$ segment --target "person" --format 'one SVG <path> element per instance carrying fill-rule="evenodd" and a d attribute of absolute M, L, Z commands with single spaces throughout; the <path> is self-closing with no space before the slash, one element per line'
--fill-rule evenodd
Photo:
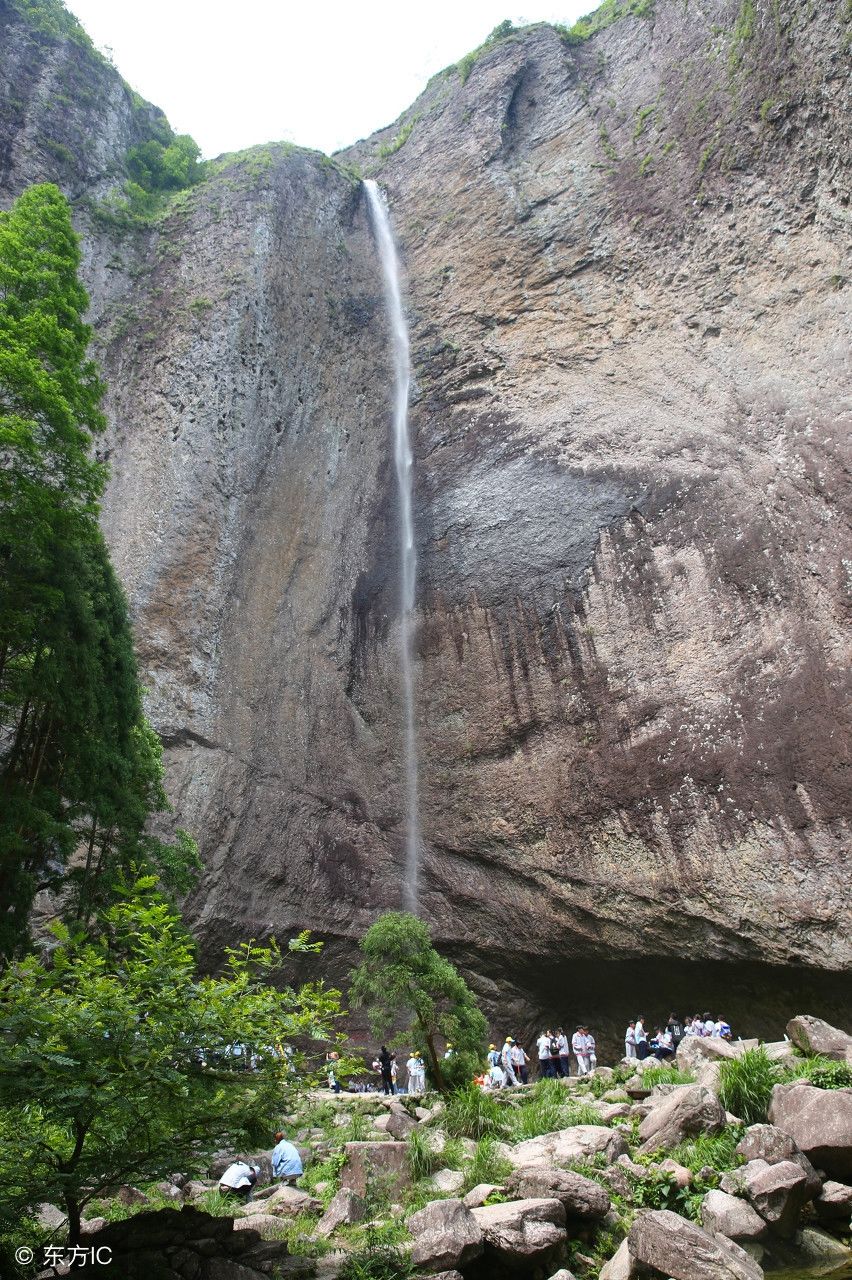
<path fill-rule="evenodd" d="M 501 1089 L 505 1084 L 505 1075 L 501 1067 L 498 1063 L 490 1066 L 487 1076 L 486 1087 L 493 1089 Z"/>
<path fill-rule="evenodd" d="M 541 1079 L 550 1075 L 550 1047 L 551 1033 L 549 1030 L 542 1032 L 537 1041 L 537 1049 L 539 1065 L 539 1075 Z"/>
<path fill-rule="evenodd" d="M 522 1084 L 526 1085 L 529 1081 L 529 1077 L 528 1068 L 529 1058 L 522 1046 L 514 1042 L 512 1049 L 512 1061 L 516 1077 L 519 1077 Z"/>
<path fill-rule="evenodd" d="M 703 1022 L 704 1026 L 703 1031 L 704 1036 L 710 1037 L 714 1036 L 715 1020 L 710 1012 L 705 1012 Z"/>
<path fill-rule="evenodd" d="M 550 1074 L 551 1078 L 556 1078 L 560 1075 L 558 1038 L 551 1033 L 549 1049 L 550 1069 Z"/>
<path fill-rule="evenodd" d="M 587 1074 L 589 1069 L 585 1051 L 585 1038 L 582 1029 L 579 1025 L 572 1037 L 572 1046 L 577 1063 L 578 1075 L 583 1075 Z"/>
<path fill-rule="evenodd" d="M 489 1049 L 487 1058 L 489 1066 L 499 1065 L 500 1059 L 500 1051 L 496 1049 L 495 1043 L 489 1043 Z"/>
<path fill-rule="evenodd" d="M 424 1060 L 422 1054 L 418 1052 L 416 1056 L 417 1062 L 417 1069 L 416 1092 L 420 1095 L 425 1094 L 426 1082 L 426 1069 Z"/>
<path fill-rule="evenodd" d="M 415 1094 L 420 1092 L 418 1085 L 418 1073 L 419 1071 L 418 1060 L 413 1049 L 405 1064 L 407 1076 L 407 1091 L 409 1095 Z"/>
<path fill-rule="evenodd" d="M 287 1140 L 283 1132 L 279 1131 L 274 1134 L 275 1144 L 271 1156 L 273 1177 L 293 1185 L 303 1172 L 302 1159 L 296 1146 Z"/>
<path fill-rule="evenodd" d="M 664 1030 L 658 1028 L 654 1038 L 656 1042 L 653 1051 L 658 1060 L 661 1061 L 674 1056 L 673 1040 L 672 1034 L 667 1028 Z"/>
<path fill-rule="evenodd" d="M 649 1050 L 647 1034 L 645 1030 L 644 1022 L 645 1014 L 638 1016 L 635 1023 L 634 1031 L 636 1050 L 636 1055 L 639 1060 L 643 1060 L 648 1057 Z"/>
<path fill-rule="evenodd" d="M 585 1051 L 590 1073 L 594 1072 L 597 1066 L 596 1049 L 596 1043 L 595 1039 L 587 1027 L 583 1025 L 582 1029 L 585 1040 Z"/>
<path fill-rule="evenodd" d="M 260 1167 L 243 1161 L 234 1161 L 220 1177 L 219 1186 L 219 1192 L 223 1197 L 240 1199 L 247 1203 L 251 1197 L 260 1172 Z"/>
<path fill-rule="evenodd" d="M 505 1076 L 507 1085 L 511 1087 L 517 1085 L 517 1079 L 515 1075 L 512 1059 L 512 1048 L 514 1044 L 514 1040 L 510 1037 L 506 1037 L 501 1054 L 500 1063 L 502 1069 Z"/>
<path fill-rule="evenodd" d="M 635 1020 L 630 1020 L 625 1032 L 625 1058 L 628 1062 L 635 1060 L 637 1056 L 636 1050 L 635 1027 Z"/>
<path fill-rule="evenodd" d="M 398 1067 L 395 1054 L 391 1054 L 391 1077 L 393 1088 L 393 1092 L 395 1093 L 399 1092 L 397 1081 L 398 1079 Z"/>
<path fill-rule="evenodd" d="M 726 1040 L 731 1040 L 732 1034 L 730 1024 L 723 1019 L 719 1018 L 714 1027 L 714 1033 L 716 1036 Z"/>
<path fill-rule="evenodd" d="M 570 1076 L 570 1052 L 568 1040 L 562 1027 L 557 1030 L 557 1041 L 559 1057 L 558 1064 L 558 1072 L 561 1077 L 566 1078 Z"/>
<path fill-rule="evenodd" d="M 341 1086 L 336 1077 L 335 1070 L 335 1065 L 339 1060 L 339 1054 L 335 1051 L 331 1051 L 326 1055 L 327 1067 L 327 1076 L 329 1088 L 339 1094 L 341 1091 Z"/>
<path fill-rule="evenodd" d="M 671 1045 L 675 1053 L 684 1036 L 684 1027 L 680 1020 L 675 1012 L 670 1012 L 669 1019 L 666 1028 L 671 1037 Z"/>
<path fill-rule="evenodd" d="M 395 1093 L 392 1074 L 392 1065 L 393 1057 L 388 1050 L 386 1046 L 382 1045 L 378 1059 L 384 1095 L 391 1095 Z"/>
<path fill-rule="evenodd" d="M 445 1060 L 452 1058 L 453 1054 L 453 1044 L 448 1041 L 446 1045 L 446 1049 L 444 1055 L 443 1054 Z"/>

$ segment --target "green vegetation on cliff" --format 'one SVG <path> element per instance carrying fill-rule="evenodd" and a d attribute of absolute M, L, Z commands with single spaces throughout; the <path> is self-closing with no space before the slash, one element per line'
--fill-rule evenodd
<path fill-rule="evenodd" d="M 125 597 L 113 571 L 96 517 L 107 472 L 92 456 L 92 443 L 105 424 L 100 406 L 104 388 L 87 353 L 91 333 L 83 318 L 89 300 L 77 277 L 79 250 L 66 201 L 54 185 L 29 188 L 0 219 L 0 558 L 0 892 L 5 908 L 0 925 L 0 956 L 24 945 L 29 910 L 38 888 L 71 886 L 66 908 L 77 919 L 87 920 L 117 872 L 135 867 L 156 869 L 172 889 L 185 892 L 198 859 L 194 844 L 184 832 L 169 846 L 146 833 L 149 815 L 166 809 L 160 743 L 145 719 Z"/>
<path fill-rule="evenodd" d="M 25 18 L 32 29 L 55 39 L 68 39 L 101 57 L 97 52 L 90 38 L 78 20 L 65 6 L 60 0 L 8 0 L 9 4 Z"/>

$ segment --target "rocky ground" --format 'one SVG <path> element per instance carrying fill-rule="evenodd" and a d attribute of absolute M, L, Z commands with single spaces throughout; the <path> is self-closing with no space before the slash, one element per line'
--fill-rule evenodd
<path fill-rule="evenodd" d="M 217 1179 L 234 1156 L 223 1152 L 197 1180 L 181 1174 L 148 1190 L 122 1186 L 113 1200 L 90 1206 L 84 1243 L 114 1247 L 126 1277 L 148 1277 L 154 1259 L 161 1280 L 254 1280 L 260 1274 L 342 1276 L 348 1263 L 381 1254 L 398 1268 L 387 1275 L 479 1280 L 513 1276 L 541 1280 L 631 1280 L 638 1276 L 693 1280 L 755 1280 L 779 1268 L 798 1267 L 798 1274 L 835 1274 L 852 1265 L 852 1087 L 816 1087 L 829 1070 L 852 1084 L 852 1037 L 805 1016 L 789 1024 L 790 1039 L 761 1046 L 781 1074 L 771 1093 L 766 1121 L 749 1124 L 726 1110 L 730 1064 L 742 1064 L 754 1046 L 711 1039 L 684 1041 L 671 1067 L 655 1061 L 597 1069 L 591 1077 L 548 1081 L 491 1096 L 475 1090 L 443 1099 L 319 1093 L 287 1119 L 290 1135 L 302 1146 L 306 1168 L 298 1188 L 271 1184 L 269 1155 L 245 1153 L 263 1168 L 253 1201 L 239 1211 L 217 1195 Z M 59 1212 L 44 1205 L 41 1220 L 61 1228 Z"/>

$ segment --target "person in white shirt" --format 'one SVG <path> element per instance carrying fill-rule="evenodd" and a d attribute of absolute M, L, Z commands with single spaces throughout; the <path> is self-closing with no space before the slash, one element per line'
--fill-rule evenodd
<path fill-rule="evenodd" d="M 559 1028 L 557 1034 L 557 1040 L 559 1060 L 559 1075 L 564 1078 L 570 1076 L 570 1049 L 568 1039 L 562 1028 Z"/>
<path fill-rule="evenodd" d="M 704 1036 L 710 1037 L 714 1035 L 715 1021 L 710 1013 L 705 1013 L 704 1017 L 703 1032 Z"/>
<path fill-rule="evenodd" d="M 219 1182 L 219 1192 L 224 1197 L 239 1198 L 246 1202 L 250 1200 L 260 1172 L 260 1167 L 241 1161 L 236 1161 L 229 1166 L 221 1176 Z"/>
<path fill-rule="evenodd" d="M 596 1042 L 593 1036 L 587 1027 L 583 1027 L 582 1031 L 584 1035 L 585 1043 L 585 1055 L 588 1063 L 589 1071 L 592 1072 L 596 1069 L 597 1064 L 596 1051 Z"/>
<path fill-rule="evenodd" d="M 631 1020 L 628 1024 L 625 1034 L 625 1059 L 631 1061 L 636 1059 L 635 1021 Z"/>
<path fill-rule="evenodd" d="M 577 1061 L 578 1075 L 583 1075 L 587 1074 L 589 1069 L 586 1054 L 585 1036 L 579 1026 L 572 1037 L 572 1047 Z"/>
<path fill-rule="evenodd" d="M 489 1068 L 487 1075 L 487 1083 L 489 1088 L 498 1089 L 504 1087 L 506 1079 L 502 1067 L 498 1064 L 492 1064 Z"/>
<path fill-rule="evenodd" d="M 407 1075 L 407 1090 L 410 1095 L 416 1094 L 420 1092 L 418 1085 L 419 1069 L 419 1063 L 417 1058 L 413 1050 L 405 1064 Z"/>
<path fill-rule="evenodd" d="M 515 1041 L 510 1037 L 507 1037 L 504 1043 L 502 1051 L 500 1064 L 506 1078 L 506 1082 L 508 1086 L 515 1086 L 518 1082 L 515 1075 L 512 1057 L 512 1049 Z"/>
<path fill-rule="evenodd" d="M 541 1033 L 537 1041 L 537 1049 L 539 1064 L 539 1074 L 540 1078 L 545 1077 L 550 1075 L 550 1048 L 551 1032 L 547 1031 Z"/>
<path fill-rule="evenodd" d="M 640 1015 L 635 1022 L 634 1031 L 636 1050 L 636 1055 L 639 1060 L 644 1060 L 649 1054 L 648 1039 L 644 1024 L 644 1015 Z"/>
<path fill-rule="evenodd" d="M 516 1077 L 522 1084 L 528 1084 L 528 1066 L 529 1058 L 522 1046 L 514 1043 L 512 1047 L 512 1063 Z"/>

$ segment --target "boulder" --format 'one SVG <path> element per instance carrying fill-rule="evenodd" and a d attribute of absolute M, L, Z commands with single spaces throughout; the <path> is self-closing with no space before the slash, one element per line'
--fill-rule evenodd
<path fill-rule="evenodd" d="M 549 1277 L 549 1280 L 575 1280 L 575 1278 L 571 1272 L 564 1268 L 560 1268 L 559 1270 Z"/>
<path fill-rule="evenodd" d="M 42 1203 L 37 1207 L 36 1220 L 40 1226 L 48 1230 L 56 1231 L 64 1227 L 67 1222 L 67 1215 L 58 1207 L 49 1203 Z"/>
<path fill-rule="evenodd" d="M 411 1258 L 413 1264 L 429 1272 L 437 1272 L 465 1265 L 483 1252 L 483 1233 L 472 1212 L 459 1199 L 433 1201 L 408 1219 L 408 1229 L 414 1240 Z"/>
<path fill-rule="evenodd" d="M 818 1195 L 822 1181 L 810 1161 L 800 1150 L 792 1137 L 772 1124 L 758 1124 L 750 1127 L 736 1148 L 737 1153 L 741 1154 L 746 1161 L 762 1160 L 769 1164 L 774 1164 L 786 1160 L 799 1164 L 808 1179 L 809 1189 L 813 1197 Z"/>
<path fill-rule="evenodd" d="M 706 1194 L 701 1204 L 701 1222 L 705 1229 L 712 1234 L 718 1233 L 737 1241 L 757 1240 L 766 1235 L 768 1230 L 767 1224 L 750 1204 L 744 1200 L 719 1190 L 712 1190 Z"/>
<path fill-rule="evenodd" d="M 463 1202 L 465 1206 L 471 1209 L 481 1207 L 492 1193 L 504 1191 L 504 1186 L 496 1184 L 478 1184 L 463 1197 Z"/>
<path fill-rule="evenodd" d="M 693 1175 L 689 1169 L 668 1157 L 659 1164 L 659 1169 L 663 1172 L 668 1173 L 674 1177 L 677 1186 L 681 1188 L 685 1188 L 691 1185 Z"/>
<path fill-rule="evenodd" d="M 366 1216 L 366 1203 L 364 1199 L 351 1190 L 343 1187 L 334 1196 L 317 1225 L 314 1233 L 321 1237 L 328 1237 L 338 1227 L 342 1225 L 349 1225 L 362 1222 Z"/>
<path fill-rule="evenodd" d="M 796 1236 L 793 1243 L 799 1266 L 803 1264 L 820 1268 L 820 1274 L 824 1274 L 824 1270 L 827 1266 L 831 1269 L 830 1274 L 836 1277 L 836 1267 L 852 1263 L 852 1249 L 822 1229 L 809 1226 L 803 1228 Z M 849 1275 L 844 1267 L 844 1275 Z"/>
<path fill-rule="evenodd" d="M 184 1189 L 185 1197 L 192 1200 L 196 1200 L 203 1196 L 212 1189 L 210 1185 L 196 1180 L 189 1180 Z"/>
<path fill-rule="evenodd" d="M 116 1195 L 116 1199 L 122 1204 L 126 1206 L 149 1203 L 149 1197 L 139 1189 L 128 1184 L 123 1184 L 118 1189 Z M 183 1185 L 185 1192 L 189 1184 L 184 1182 Z"/>
<path fill-rule="evenodd" d="M 827 1181 L 822 1185 L 821 1192 L 814 1202 L 814 1206 L 820 1221 L 849 1221 L 852 1216 L 852 1187 L 836 1181 Z"/>
<path fill-rule="evenodd" d="M 852 1179 L 852 1089 L 822 1090 L 804 1082 L 777 1085 L 773 1088 L 769 1111 L 769 1120 L 784 1132 L 790 1135 L 816 1168 L 823 1170 L 834 1179 L 844 1181 Z"/>
<path fill-rule="evenodd" d="M 533 1168 L 519 1170 L 512 1174 L 507 1183 L 508 1192 L 519 1199 L 555 1199 L 560 1201 L 568 1218 L 594 1222 L 603 1219 L 609 1211 L 611 1204 L 609 1195 L 599 1184 L 575 1172 L 562 1169 Z"/>
<path fill-rule="evenodd" d="M 264 1213 L 254 1213 L 234 1219 L 234 1232 L 249 1231 L 256 1231 L 263 1240 L 280 1238 L 284 1230 L 284 1225 L 279 1217 Z"/>
<path fill-rule="evenodd" d="M 482 1274 L 487 1275 L 500 1268 L 517 1268 L 528 1267 L 532 1264 L 545 1265 L 550 1260 L 555 1261 L 557 1253 L 566 1240 L 565 1211 L 560 1201 L 553 1199 L 528 1199 L 487 1206 L 471 1211 L 482 1233 L 485 1247 Z"/>
<path fill-rule="evenodd" d="M 433 1174 L 427 1181 L 427 1185 L 434 1190 L 445 1193 L 454 1193 L 461 1190 L 465 1180 L 464 1174 L 459 1171 L 450 1169 L 442 1169 Z"/>
<path fill-rule="evenodd" d="M 84 1236 L 92 1235 L 101 1230 L 106 1226 L 106 1219 L 102 1217 L 94 1217 L 83 1219 L 80 1226 L 80 1234 Z"/>
<path fill-rule="evenodd" d="M 388 1116 L 385 1131 L 398 1140 L 405 1140 L 411 1132 L 418 1127 L 417 1121 L 411 1117 L 400 1104 L 392 1104 Z"/>
<path fill-rule="evenodd" d="M 742 1056 L 743 1048 L 718 1037 L 704 1037 L 690 1036 L 683 1039 L 678 1046 L 675 1057 L 675 1065 L 682 1070 L 696 1070 L 703 1062 L 710 1061 L 728 1060 Z M 646 1063 L 651 1059 L 645 1059 Z"/>
<path fill-rule="evenodd" d="M 763 1280 L 763 1269 L 740 1247 L 722 1235 L 715 1235 L 667 1210 L 640 1213 L 634 1221 L 627 1238 L 628 1249 L 634 1263 L 676 1280 Z"/>
<path fill-rule="evenodd" d="M 646 1154 L 677 1145 L 686 1138 L 703 1133 L 719 1133 L 725 1126 L 725 1112 L 715 1094 L 700 1085 L 680 1086 L 654 1105 L 639 1127 L 639 1136 L 642 1141 L 640 1152 Z"/>
<path fill-rule="evenodd" d="M 841 1061 L 852 1061 L 852 1036 L 820 1019 L 809 1015 L 798 1015 L 787 1024 L 786 1032 L 793 1044 L 807 1055 L 818 1055 Z"/>
<path fill-rule="evenodd" d="M 772 1042 L 764 1042 L 762 1047 L 767 1057 L 773 1062 L 785 1067 L 794 1067 L 801 1059 L 795 1052 L 792 1042 L 787 1040 Z"/>
<path fill-rule="evenodd" d="M 631 1117 L 632 1107 L 628 1102 L 620 1102 L 616 1103 L 602 1103 L 598 1108 L 601 1120 L 608 1125 L 617 1119 L 625 1119 Z"/>
<path fill-rule="evenodd" d="M 161 1197 L 178 1202 L 182 1201 L 186 1198 L 183 1189 L 170 1181 L 165 1180 L 156 1184 L 154 1189 Z"/>
<path fill-rule="evenodd" d="M 341 1173 L 341 1186 L 354 1191 L 362 1197 L 366 1194 L 368 1181 L 376 1180 L 394 1197 L 410 1184 L 411 1179 L 407 1160 L 407 1143 L 389 1141 L 385 1142 L 356 1142 L 344 1144 L 345 1160 Z"/>
<path fill-rule="evenodd" d="M 317 1212 L 322 1209 L 322 1203 L 307 1192 L 298 1188 L 286 1184 L 275 1187 L 270 1195 L 263 1199 L 263 1211 L 279 1215 L 294 1216 L 302 1213 Z"/>
<path fill-rule="evenodd" d="M 609 1165 L 628 1150 L 624 1136 L 616 1130 L 594 1125 L 577 1125 L 529 1140 L 507 1149 L 508 1158 L 515 1168 L 536 1167 L 550 1167 L 586 1160 L 601 1153 Z"/>
<path fill-rule="evenodd" d="M 390 1113 L 385 1113 L 385 1114 L 378 1116 L 372 1118 L 372 1128 L 381 1132 L 386 1132 L 391 1118 Z"/>
<path fill-rule="evenodd" d="M 798 1225 L 801 1210 L 811 1197 L 808 1188 L 808 1179 L 799 1165 L 789 1161 L 783 1161 L 770 1165 L 760 1159 L 746 1165 L 742 1171 L 743 1180 L 747 1197 L 760 1217 L 769 1224 L 775 1233 L 783 1238 L 789 1238 L 794 1235 Z"/>
<path fill-rule="evenodd" d="M 629 1251 L 628 1240 L 624 1239 L 611 1259 L 604 1265 L 599 1274 L 599 1280 L 631 1280 L 636 1274 L 636 1265 Z"/>

